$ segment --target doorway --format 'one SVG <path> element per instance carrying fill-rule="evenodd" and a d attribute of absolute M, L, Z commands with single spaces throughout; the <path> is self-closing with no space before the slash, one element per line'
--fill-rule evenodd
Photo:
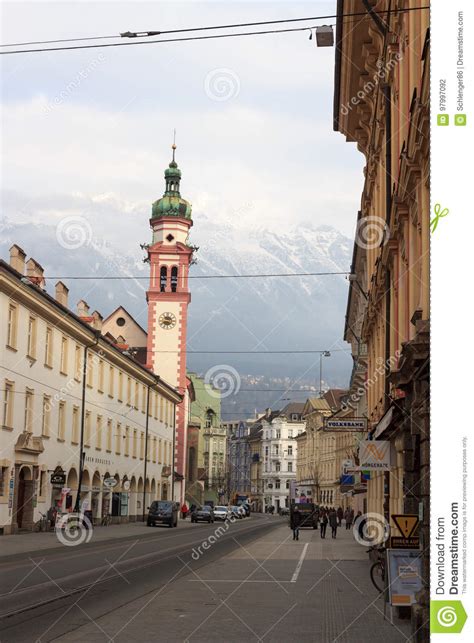
<path fill-rule="evenodd" d="M 22 467 L 19 474 L 18 489 L 18 495 L 16 509 L 16 521 L 19 529 L 24 528 L 31 528 L 33 525 L 33 508 L 34 482 L 32 478 L 32 473 L 30 467 Z"/>

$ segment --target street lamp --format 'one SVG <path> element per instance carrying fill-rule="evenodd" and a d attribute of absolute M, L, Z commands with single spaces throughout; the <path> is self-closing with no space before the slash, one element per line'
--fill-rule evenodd
<path fill-rule="evenodd" d="M 321 398 L 323 397 L 322 384 L 322 358 L 325 357 L 330 357 L 331 355 L 330 351 L 322 351 L 320 355 L 320 378 L 319 397 Z"/>

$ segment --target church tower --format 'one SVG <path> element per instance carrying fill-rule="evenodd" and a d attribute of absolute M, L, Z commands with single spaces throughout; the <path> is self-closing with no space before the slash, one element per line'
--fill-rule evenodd
<path fill-rule="evenodd" d="M 179 477 L 184 476 L 179 501 L 184 501 L 184 486 L 186 454 L 187 416 L 188 403 L 187 397 L 186 354 L 187 312 L 191 297 L 188 286 L 188 273 L 193 254 L 193 248 L 188 245 L 188 235 L 193 222 L 191 218 L 191 204 L 180 196 L 181 172 L 175 160 L 176 145 L 172 145 L 172 159 L 165 173 L 165 191 L 163 197 L 153 203 L 150 223 L 153 233 L 153 240 L 147 249 L 150 268 L 150 281 L 147 293 L 148 313 L 147 366 L 169 383 L 177 388 L 183 396 L 183 402 L 177 407 L 175 449 L 175 470 Z"/>

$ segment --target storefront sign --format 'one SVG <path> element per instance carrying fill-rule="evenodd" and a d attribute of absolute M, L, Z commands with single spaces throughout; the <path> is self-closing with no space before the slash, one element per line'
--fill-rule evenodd
<path fill-rule="evenodd" d="M 389 471 L 391 467 L 390 466 L 391 443 L 388 441 L 370 440 L 360 441 L 359 452 L 360 466 L 361 470 L 368 470 Z"/>
<path fill-rule="evenodd" d="M 124 491 L 128 491 L 130 488 L 130 481 L 126 480 L 127 481 L 124 481 L 122 486 L 124 490 Z"/>
<path fill-rule="evenodd" d="M 387 549 L 388 575 L 389 601 L 392 606 L 409 606 L 416 603 L 416 593 L 422 589 L 421 572 L 421 563 L 420 552 L 417 550 L 407 550 Z"/>
<path fill-rule="evenodd" d="M 56 468 L 52 474 L 51 473 L 50 481 L 52 485 L 59 485 L 63 486 L 66 482 L 66 475 L 64 471 L 61 467 L 56 467 Z"/>
<path fill-rule="evenodd" d="M 109 478 L 104 479 L 103 483 L 104 485 L 105 486 L 109 488 L 114 488 L 118 483 L 116 479 L 111 477 Z"/>
<path fill-rule="evenodd" d="M 393 405 L 385 414 L 380 421 L 376 427 L 373 435 L 374 439 L 376 439 L 381 436 L 384 432 L 389 426 L 392 420 L 394 410 Z"/>
<path fill-rule="evenodd" d="M 341 418 L 337 419 L 331 418 L 324 418 L 323 431 L 353 431 L 360 432 L 367 431 L 367 418 L 347 418 L 345 419 Z"/>

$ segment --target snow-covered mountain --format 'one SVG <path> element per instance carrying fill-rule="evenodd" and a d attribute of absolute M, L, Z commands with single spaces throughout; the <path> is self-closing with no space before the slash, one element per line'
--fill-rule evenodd
<path fill-rule="evenodd" d="M 348 283 L 344 276 L 235 278 L 201 279 L 207 275 L 295 273 L 348 271 L 350 265 L 351 241 L 332 227 L 299 226 L 278 231 L 240 225 L 238 220 L 218 224 L 200 214 L 192 231 L 192 243 L 198 245 L 197 262 L 192 268 L 188 345 L 189 351 L 222 351 L 218 353 L 190 353 L 188 363 L 190 369 L 203 373 L 212 367 L 223 365 L 242 373 L 273 378 L 288 377 L 303 384 L 319 385 L 319 356 L 315 354 L 236 354 L 223 351 L 266 351 L 334 349 L 330 359 L 324 359 L 324 379 L 329 385 L 340 386 L 347 383 L 351 362 L 348 353 L 336 349 L 348 349 L 342 340 Z M 47 277 L 62 277 L 70 288 L 70 303 L 83 298 L 106 317 L 120 303 L 146 327 L 146 292 L 148 267 L 143 261 L 144 254 L 139 245 L 147 240 L 143 224 L 134 229 L 128 216 L 123 221 L 122 235 L 116 225 L 112 239 L 100 225 L 96 203 L 93 220 L 82 214 L 78 217 L 70 216 L 69 231 L 60 223 L 18 223 L 5 220 L 0 241 L 2 258 L 7 259 L 9 246 L 15 242 L 43 265 Z M 104 275 L 139 278 L 114 280 L 74 280 L 66 278 L 76 276 L 99 277 Z M 53 292 L 55 279 L 47 282 L 48 291 Z"/>

